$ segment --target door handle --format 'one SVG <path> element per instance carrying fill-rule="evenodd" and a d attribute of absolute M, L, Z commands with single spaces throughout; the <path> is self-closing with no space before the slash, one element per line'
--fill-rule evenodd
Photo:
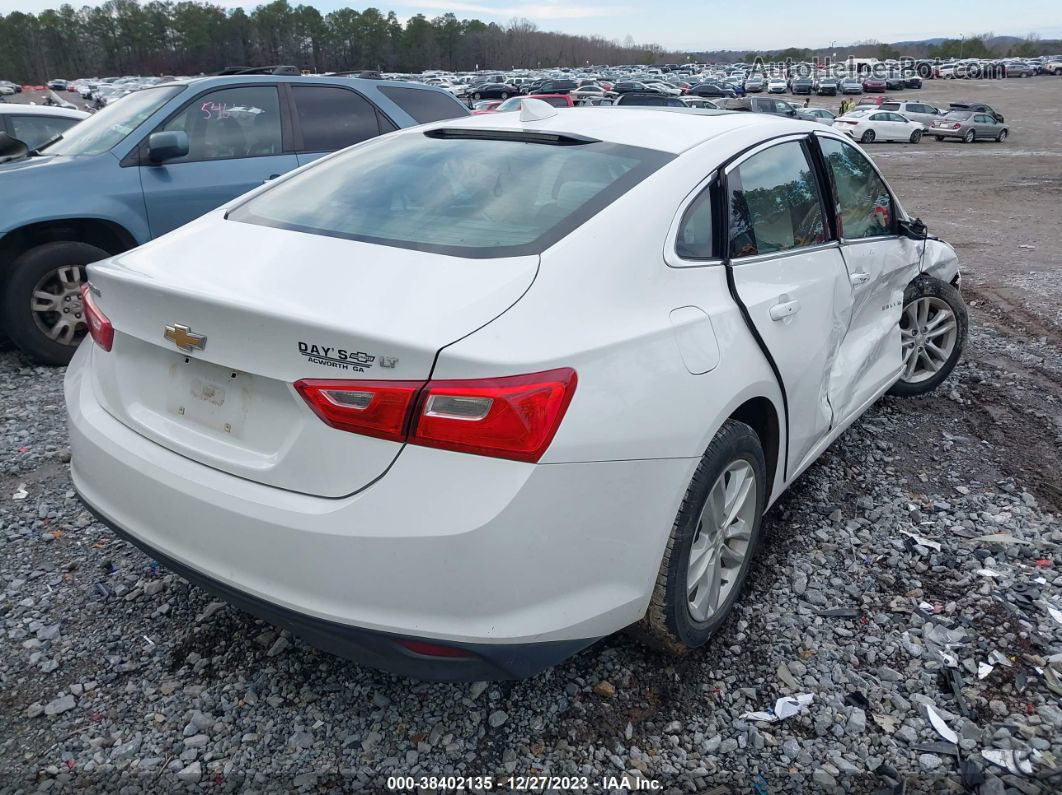
<path fill-rule="evenodd" d="M 790 301 L 779 303 L 771 307 L 769 311 L 770 318 L 775 321 L 781 321 L 796 314 L 800 310 L 801 306 L 799 301 L 794 299 Z"/>
<path fill-rule="evenodd" d="M 850 283 L 853 285 L 860 285 L 869 282 L 871 278 L 870 274 L 866 272 L 856 272 L 851 274 L 850 275 Z"/>

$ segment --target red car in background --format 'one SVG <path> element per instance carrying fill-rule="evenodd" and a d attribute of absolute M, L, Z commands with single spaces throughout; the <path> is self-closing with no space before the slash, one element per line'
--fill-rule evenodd
<path fill-rule="evenodd" d="M 858 101 L 857 106 L 879 106 L 884 102 L 889 101 L 887 97 L 881 96 L 864 96 Z"/>
<path fill-rule="evenodd" d="M 536 99 L 544 101 L 555 107 L 574 107 L 574 102 L 571 96 L 567 94 L 530 94 L 532 95 L 513 97 L 492 108 L 472 110 L 472 115 L 478 115 L 487 113 L 517 111 L 520 107 L 520 101 L 524 99 Z"/>
<path fill-rule="evenodd" d="M 887 91 L 887 84 L 886 79 L 872 76 L 864 79 L 863 86 L 864 91 Z"/>

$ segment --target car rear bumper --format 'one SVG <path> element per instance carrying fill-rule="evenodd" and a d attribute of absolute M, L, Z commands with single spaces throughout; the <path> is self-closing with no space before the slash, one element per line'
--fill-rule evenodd
<path fill-rule="evenodd" d="M 966 130 L 957 130 L 943 129 L 930 127 L 927 131 L 928 134 L 940 137 L 948 137 L 961 138 L 966 135 Z"/>
<path fill-rule="evenodd" d="M 115 530 L 188 579 L 332 652 L 402 674 L 426 678 L 474 679 L 528 676 L 643 617 L 670 528 L 697 460 L 679 459 L 536 465 L 408 446 L 385 476 L 353 496 L 331 499 L 290 492 L 236 477 L 183 457 L 138 434 L 106 413 L 95 398 L 89 366 L 90 354 L 105 355 L 88 342 L 76 352 L 65 381 L 74 486 L 84 501 Z M 407 637 L 472 651 L 473 661 L 416 656 L 397 643 Z"/>

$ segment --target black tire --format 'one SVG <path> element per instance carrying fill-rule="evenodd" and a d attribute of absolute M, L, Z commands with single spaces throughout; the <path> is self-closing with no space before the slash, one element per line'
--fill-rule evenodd
<path fill-rule="evenodd" d="M 903 397 L 912 397 L 922 395 L 934 390 L 948 377 L 961 357 L 968 334 L 968 316 L 965 304 L 958 290 L 954 286 L 934 277 L 922 275 L 909 284 L 904 292 L 903 304 L 905 308 L 916 299 L 924 297 L 933 297 L 944 301 L 955 316 L 957 323 L 957 338 L 953 349 L 947 360 L 932 378 L 914 383 L 898 381 L 888 390 L 888 394 Z"/>
<path fill-rule="evenodd" d="M 944 139 L 944 137 L 942 136 L 934 136 L 938 142 L 942 142 Z"/>
<path fill-rule="evenodd" d="M 917 130 L 912 133 L 910 139 L 910 143 L 915 144 L 919 143 L 922 137 L 923 133 L 921 130 Z"/>
<path fill-rule="evenodd" d="M 1002 143 L 1007 139 L 1008 135 L 1008 131 L 1005 127 L 997 136 L 996 141 Z"/>
<path fill-rule="evenodd" d="M 971 129 L 963 136 L 962 141 L 967 144 L 974 143 L 976 139 L 976 134 L 975 130 Z"/>
<path fill-rule="evenodd" d="M 479 92 L 477 92 L 473 94 L 473 99 L 478 101 L 482 99 L 482 94 Z"/>
<path fill-rule="evenodd" d="M 508 98 L 509 96 L 510 95 L 506 92 L 501 92 L 500 97 L 500 99 L 504 100 Z"/>
<path fill-rule="evenodd" d="M 862 135 L 860 139 L 861 143 L 868 144 L 874 142 L 876 136 L 874 130 L 866 130 Z"/>
<path fill-rule="evenodd" d="M 68 266 L 80 266 L 83 280 L 85 265 L 109 257 L 108 252 L 89 244 L 67 241 L 42 244 L 24 253 L 13 262 L 0 302 L 3 314 L 4 329 L 15 345 L 24 353 L 42 363 L 54 365 L 63 365 L 69 362 L 85 332 L 80 333 L 73 344 L 63 344 L 49 338 L 39 326 L 31 306 L 31 300 L 37 287 L 48 275 Z M 80 312 L 80 298 L 71 301 L 71 311 Z"/>
<path fill-rule="evenodd" d="M 647 645 L 677 655 L 705 644 L 726 620 L 740 595 L 759 542 L 767 488 L 765 459 L 760 439 L 752 428 L 742 422 L 727 420 L 718 432 L 702 457 L 675 521 L 663 557 L 652 596 L 645 617 L 631 631 Z M 740 459 L 750 464 L 755 477 L 757 491 L 755 513 L 746 552 L 732 588 L 713 616 L 703 623 L 695 621 L 690 613 L 687 597 L 686 581 L 691 549 L 697 533 L 700 517 L 712 487 L 728 467 Z"/>

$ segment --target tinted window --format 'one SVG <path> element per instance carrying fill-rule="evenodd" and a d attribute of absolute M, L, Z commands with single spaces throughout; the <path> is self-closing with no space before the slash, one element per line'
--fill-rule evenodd
<path fill-rule="evenodd" d="M 705 188 L 686 209 L 682 218 L 676 239 L 675 249 L 678 256 L 687 259 L 710 259 L 712 254 L 710 191 Z"/>
<path fill-rule="evenodd" d="M 377 89 L 410 116 L 419 124 L 469 115 L 468 109 L 457 100 L 445 93 L 398 86 L 381 86 Z"/>
<path fill-rule="evenodd" d="M 891 197 L 886 186 L 867 158 L 852 146 L 832 138 L 820 138 L 819 140 L 834 186 L 838 211 L 838 235 L 847 239 L 856 239 L 890 234 L 893 230 L 893 209 Z"/>
<path fill-rule="evenodd" d="M 167 165 L 177 162 L 230 159 L 282 153 L 281 125 L 278 94 L 275 86 L 242 86 L 210 92 L 199 96 L 161 127 L 164 131 L 185 131 L 189 139 L 189 155 L 183 159 L 167 161 Z"/>
<path fill-rule="evenodd" d="M 900 104 L 894 102 L 892 103 L 882 103 L 880 107 L 884 110 L 895 111 L 900 110 Z"/>
<path fill-rule="evenodd" d="M 791 142 L 774 146 L 751 157 L 727 177 L 730 193 L 730 250 L 732 258 L 781 251 L 826 242 L 827 238 L 819 192 L 815 177 L 800 142 Z"/>
<path fill-rule="evenodd" d="M 380 133 L 374 106 L 361 96 L 353 91 L 338 87 L 320 86 L 302 86 L 294 85 L 292 91 L 298 120 L 303 136 L 302 151 L 314 152 L 338 150 L 376 136 Z"/>
<path fill-rule="evenodd" d="M 13 115 L 8 117 L 12 128 L 12 136 L 24 142 L 30 150 L 54 139 L 71 127 L 78 123 L 78 119 L 52 116 L 27 116 Z"/>
<path fill-rule="evenodd" d="M 561 146 L 515 140 L 481 139 L 435 132 L 430 135 L 412 133 L 387 138 L 329 160 L 326 168 L 312 168 L 262 193 L 230 213 L 231 219 L 424 251 L 483 258 L 538 253 L 584 222 L 673 157 L 653 150 L 602 143 Z"/>

